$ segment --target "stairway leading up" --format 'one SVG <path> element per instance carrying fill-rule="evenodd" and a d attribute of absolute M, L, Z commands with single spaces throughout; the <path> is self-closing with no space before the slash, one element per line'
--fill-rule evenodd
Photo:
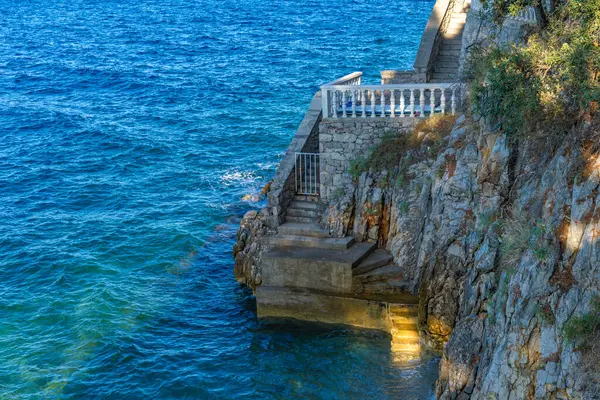
<path fill-rule="evenodd" d="M 449 25 L 443 34 L 440 50 L 434 62 L 433 73 L 431 82 L 450 82 L 458 79 L 459 64 L 459 60 L 462 44 L 462 36 L 469 6 L 465 1 L 465 5 L 459 4 L 455 4 Z"/>

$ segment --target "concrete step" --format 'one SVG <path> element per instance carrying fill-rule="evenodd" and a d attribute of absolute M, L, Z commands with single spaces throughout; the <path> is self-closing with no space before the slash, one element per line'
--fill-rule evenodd
<path fill-rule="evenodd" d="M 416 323 L 406 323 L 408 324 L 400 323 L 393 323 L 392 321 L 392 327 L 391 331 L 390 331 L 392 335 L 396 332 L 403 331 L 418 331 L 418 324 Z"/>
<path fill-rule="evenodd" d="M 416 313 L 414 314 L 396 315 L 398 314 L 390 314 L 390 319 L 393 325 L 394 326 L 398 325 L 399 326 L 411 326 L 415 327 L 415 330 L 418 326 L 418 316 Z"/>
<path fill-rule="evenodd" d="M 444 32 L 446 36 L 451 36 L 456 39 L 460 34 L 461 36 L 464 29 L 461 27 L 455 26 L 451 26 Z"/>
<path fill-rule="evenodd" d="M 379 281 L 396 278 L 401 278 L 402 274 L 402 269 L 396 265 L 390 264 L 361 274 L 359 275 L 355 275 L 354 279 L 355 279 L 362 283 L 366 283 L 370 282 Z"/>
<path fill-rule="evenodd" d="M 444 57 L 459 57 L 461 53 L 461 50 L 459 49 L 446 49 L 442 48 L 440 51 L 439 56 Z"/>
<path fill-rule="evenodd" d="M 392 341 L 391 350 L 394 353 L 402 353 L 404 352 L 412 354 L 419 355 L 421 352 L 420 340 L 416 339 L 407 339 L 400 341 Z"/>
<path fill-rule="evenodd" d="M 435 65 L 439 63 L 441 65 L 447 64 L 452 65 L 459 65 L 459 54 L 453 55 L 440 55 L 442 54 L 438 55 L 435 61 Z"/>
<path fill-rule="evenodd" d="M 320 197 L 315 195 L 295 195 L 294 197 L 294 201 L 306 201 L 319 203 L 320 201 Z"/>
<path fill-rule="evenodd" d="M 353 275 L 356 276 L 366 273 L 378 268 L 386 265 L 390 263 L 393 259 L 392 255 L 388 252 L 381 249 L 377 249 L 371 254 L 353 270 Z"/>
<path fill-rule="evenodd" d="M 269 243 L 273 245 L 284 247 L 296 247 L 315 248 L 337 250 L 345 250 L 349 248 L 353 245 L 355 240 L 353 237 L 337 238 L 319 238 L 303 236 L 289 235 L 283 235 L 279 234 L 270 237 Z"/>
<path fill-rule="evenodd" d="M 288 209 L 292 208 L 297 209 L 314 210 L 319 211 L 322 209 L 322 205 L 318 202 L 317 201 L 297 200 L 293 200 L 289 206 Z"/>
<path fill-rule="evenodd" d="M 450 24 L 459 23 L 465 24 L 467 19 L 467 14 L 465 13 L 454 13 L 451 18 L 451 20 Z"/>
<path fill-rule="evenodd" d="M 338 264 L 347 265 L 354 268 L 376 248 L 376 243 L 363 242 L 361 243 L 356 243 L 346 249 L 341 250 L 293 246 L 287 247 L 273 247 L 266 252 L 263 257 L 264 260 L 283 260 L 295 260 L 300 269 L 303 263 Z"/>
<path fill-rule="evenodd" d="M 421 354 L 420 350 L 415 351 L 411 351 L 407 352 L 399 351 L 395 353 L 392 353 L 392 363 L 403 366 L 414 364 L 417 364 L 421 362 Z"/>
<path fill-rule="evenodd" d="M 439 59 L 435 61 L 434 68 L 454 68 L 458 69 L 458 63 L 447 62 L 443 62 Z"/>
<path fill-rule="evenodd" d="M 286 222 L 278 227 L 278 233 L 285 235 L 305 236 L 326 238 L 330 237 L 328 230 L 325 229 L 315 223 L 306 223 Z"/>
<path fill-rule="evenodd" d="M 393 280 L 389 280 L 364 283 L 362 286 L 363 291 L 365 294 L 376 295 L 389 295 L 406 293 L 410 292 L 407 283 L 401 280 Z"/>
<path fill-rule="evenodd" d="M 418 315 L 418 304 L 402 304 L 396 303 L 391 305 L 390 303 L 389 308 L 392 317 L 413 316 Z"/>
<path fill-rule="evenodd" d="M 462 39 L 457 38 L 453 38 L 449 39 L 444 38 L 441 44 L 442 48 L 461 48 L 462 46 Z"/>
<path fill-rule="evenodd" d="M 454 66 L 440 65 L 435 64 L 434 67 L 433 72 L 434 74 L 438 73 L 449 74 L 457 74 L 458 72 L 458 65 Z"/>
<path fill-rule="evenodd" d="M 434 72 L 432 76 L 432 80 L 438 82 L 453 82 L 457 80 L 458 76 L 457 74 L 443 73 L 436 73 Z"/>
<path fill-rule="evenodd" d="M 307 224 L 314 223 L 316 219 L 312 217 L 306 217 L 294 216 L 286 215 L 285 219 L 286 223 L 305 223 Z"/>
<path fill-rule="evenodd" d="M 321 214 L 319 211 L 312 209 L 298 208 L 297 209 L 295 204 L 294 203 L 293 207 L 289 207 L 286 211 L 286 216 L 303 217 L 312 218 L 313 220 L 314 221 L 318 219 Z"/>
<path fill-rule="evenodd" d="M 392 336 L 394 341 L 398 341 L 403 342 L 409 340 L 418 340 L 419 338 L 419 334 L 418 330 L 414 329 L 399 329 L 395 327 L 393 329 L 392 327 L 391 332 L 390 332 Z"/>

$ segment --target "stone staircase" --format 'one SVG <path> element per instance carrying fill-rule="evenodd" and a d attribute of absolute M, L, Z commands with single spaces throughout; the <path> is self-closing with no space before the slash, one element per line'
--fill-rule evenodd
<path fill-rule="evenodd" d="M 394 264 L 392 255 L 384 249 L 378 249 L 369 255 L 359 264 L 353 270 L 353 292 L 357 294 L 374 295 L 390 295 L 408 293 L 407 283 L 403 280 L 403 273 L 402 268 Z"/>
<path fill-rule="evenodd" d="M 321 291 L 336 293 L 349 293 L 352 286 L 352 270 L 361 264 L 376 248 L 376 243 L 356 243 L 353 237 L 336 238 L 330 237 L 329 232 L 317 223 L 323 209 L 316 196 L 295 196 L 286 211 L 285 222 L 278 227 L 278 234 L 269 238 L 269 244 L 273 246 L 263 255 L 263 284 L 282 287 L 311 289 Z"/>
<path fill-rule="evenodd" d="M 443 35 L 440 50 L 434 63 L 433 72 L 431 82 L 446 82 L 458 80 L 459 60 L 462 44 L 462 36 L 469 6 L 466 2 L 466 5 L 458 4 L 454 8 L 449 25 L 446 31 Z"/>
<path fill-rule="evenodd" d="M 411 304 L 401 303 L 403 304 L 389 303 L 389 314 L 390 323 L 392 327 L 390 332 L 392 337 L 391 348 L 394 362 L 399 363 L 407 363 L 419 361 L 422 355 L 418 327 L 418 308 L 417 304 Z"/>
<path fill-rule="evenodd" d="M 354 237 L 335 238 L 330 236 L 328 231 L 320 226 L 317 222 L 324 209 L 317 196 L 296 195 L 286 210 L 285 222 L 278 227 L 278 234 L 270 237 L 269 242 L 273 247 L 266 253 L 265 257 L 268 262 L 276 263 L 279 269 L 283 268 L 289 271 L 293 270 L 295 265 L 299 268 L 312 267 L 316 271 L 317 265 L 321 265 L 322 274 L 326 274 L 330 268 L 325 268 L 326 263 L 333 267 L 351 266 L 351 291 L 354 295 L 377 296 L 384 296 L 408 293 L 408 288 L 403 280 L 402 268 L 394 264 L 392 255 L 388 251 L 381 249 L 376 249 L 376 243 L 356 243 Z M 298 278 L 297 274 L 292 274 L 297 280 L 294 285 L 310 288 L 310 282 L 303 282 L 304 278 L 310 281 L 310 277 Z"/>
<path fill-rule="evenodd" d="M 329 232 L 316 223 L 324 208 L 314 196 L 296 196 L 287 210 L 285 222 L 279 226 L 277 235 L 269 237 L 270 248 L 263 256 L 263 280 L 258 294 L 260 311 L 272 316 L 291 315 L 296 318 L 321 321 L 325 320 L 348 321 L 363 327 L 367 320 L 375 321 L 379 318 L 378 327 L 388 329 L 392 337 L 391 349 L 394 362 L 402 364 L 418 361 L 421 357 L 421 351 L 418 328 L 417 298 L 408 293 L 402 281 L 402 268 L 394 264 L 392 254 L 382 249 L 377 249 L 376 243 L 356 242 L 354 237 L 336 238 L 330 237 Z M 379 307 L 384 312 L 367 311 L 368 307 Z"/>

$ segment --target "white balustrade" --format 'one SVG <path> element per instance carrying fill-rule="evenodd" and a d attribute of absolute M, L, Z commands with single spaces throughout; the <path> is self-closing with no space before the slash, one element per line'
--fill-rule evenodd
<path fill-rule="evenodd" d="M 347 100 L 347 91 L 335 90 L 329 91 L 326 87 L 330 86 L 334 87 L 341 86 L 359 86 L 362 82 L 362 72 L 354 72 L 329 83 L 322 87 L 322 91 L 323 117 L 325 118 L 329 117 L 336 118 L 338 117 L 337 112 L 339 108 L 343 106 L 342 116 L 347 118 L 347 112 L 346 108 Z M 355 100 L 353 97 L 352 104 L 355 104 Z"/>
<path fill-rule="evenodd" d="M 347 84 L 326 85 L 322 86 L 323 118 L 378 117 L 402 118 L 407 117 L 428 117 L 434 114 L 443 114 L 450 113 L 454 116 L 462 103 L 463 91 L 461 85 L 450 83 L 412 83 L 407 84 L 369 85 L 355 84 L 351 85 Z M 450 99 L 450 110 L 447 109 L 447 99 Z"/>

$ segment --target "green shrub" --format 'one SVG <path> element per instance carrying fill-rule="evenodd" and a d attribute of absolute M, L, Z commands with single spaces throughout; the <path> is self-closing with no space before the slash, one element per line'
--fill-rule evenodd
<path fill-rule="evenodd" d="M 542 32 L 531 35 L 524 46 L 515 45 L 507 47 L 489 46 L 476 48 L 471 51 L 467 75 L 471 88 L 471 100 L 477 112 L 493 125 L 512 135 L 525 138 L 535 138 L 537 132 L 543 132 L 544 137 L 554 134 L 564 135 L 584 114 L 589 113 L 600 97 L 600 84 L 598 80 L 600 73 L 600 0 L 570 0 L 559 7 L 549 18 L 547 26 Z M 493 5 L 495 15 L 501 18 L 533 3 L 529 0 L 494 0 Z"/>
<path fill-rule="evenodd" d="M 350 164 L 349 173 L 353 179 L 355 181 L 359 179 L 360 175 L 364 172 L 368 170 L 366 163 L 366 158 L 361 156 L 359 156 L 353 160 L 350 161 Z"/>
<path fill-rule="evenodd" d="M 406 201 L 403 201 L 399 203 L 399 209 L 400 213 L 404 215 L 408 214 L 410 208 L 410 204 Z"/>
<path fill-rule="evenodd" d="M 600 337 L 600 296 L 598 296 L 593 299 L 591 306 L 592 311 L 590 313 L 577 317 L 571 318 L 564 326 L 563 334 L 566 340 L 583 348 L 588 348 L 594 346 Z"/>
<path fill-rule="evenodd" d="M 542 306 L 537 306 L 536 309 L 536 315 L 542 324 L 549 325 L 553 325 L 556 321 L 556 319 L 553 312 L 552 311 L 551 307 L 547 304 L 543 304 Z"/>
<path fill-rule="evenodd" d="M 595 296 L 592 301 L 590 313 L 577 317 L 571 317 L 563 327 L 563 332 L 565 339 L 576 346 L 582 353 L 582 368 L 587 374 L 587 383 L 588 391 L 592 393 L 598 393 L 600 390 L 600 296 Z"/>

